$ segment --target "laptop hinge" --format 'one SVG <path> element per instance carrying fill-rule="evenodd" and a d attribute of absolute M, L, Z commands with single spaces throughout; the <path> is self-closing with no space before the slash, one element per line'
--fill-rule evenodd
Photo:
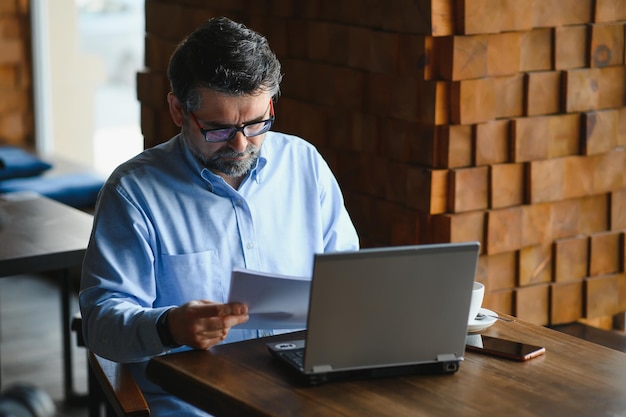
<path fill-rule="evenodd" d="M 313 374 L 314 373 L 321 373 L 328 372 L 332 371 L 332 366 L 330 365 L 316 365 L 312 367 Z"/>
<path fill-rule="evenodd" d="M 438 354 L 437 357 L 437 361 L 440 362 L 444 362 L 455 361 L 459 360 L 457 356 L 454 354 L 449 353 L 445 354 Z"/>

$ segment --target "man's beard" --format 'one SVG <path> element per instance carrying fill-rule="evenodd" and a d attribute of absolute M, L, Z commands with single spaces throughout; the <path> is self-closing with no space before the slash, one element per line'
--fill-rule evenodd
<path fill-rule="evenodd" d="M 222 173 L 230 177 L 239 178 L 248 174 L 255 165 L 259 155 L 259 148 L 251 143 L 248 144 L 244 152 L 238 152 L 227 146 L 220 148 L 212 155 L 208 157 L 202 155 L 198 148 L 189 140 L 186 141 L 193 155 L 207 168 L 213 171 Z M 244 159 L 238 160 L 234 160 L 229 158 L 239 158 L 244 156 Z"/>

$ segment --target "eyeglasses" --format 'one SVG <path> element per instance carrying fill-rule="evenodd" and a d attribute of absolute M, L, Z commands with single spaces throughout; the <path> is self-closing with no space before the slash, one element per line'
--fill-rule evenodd
<path fill-rule="evenodd" d="M 238 127 L 233 126 L 224 128 L 210 129 L 203 129 L 193 112 L 190 113 L 195 123 L 204 137 L 206 142 L 214 143 L 231 141 L 236 136 L 237 132 L 241 132 L 246 137 L 252 137 L 260 135 L 269 131 L 275 119 L 273 104 L 272 100 L 270 100 L 270 119 L 246 123 Z"/>

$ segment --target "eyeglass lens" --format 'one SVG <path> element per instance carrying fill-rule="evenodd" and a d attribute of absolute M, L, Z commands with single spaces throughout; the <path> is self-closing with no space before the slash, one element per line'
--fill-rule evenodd
<path fill-rule="evenodd" d="M 249 124 L 239 127 L 231 127 L 222 129 L 206 130 L 203 131 L 206 140 L 210 142 L 217 141 L 225 141 L 230 140 L 240 131 L 247 137 L 257 136 L 269 130 L 273 121 L 272 119 L 271 119 Z"/>

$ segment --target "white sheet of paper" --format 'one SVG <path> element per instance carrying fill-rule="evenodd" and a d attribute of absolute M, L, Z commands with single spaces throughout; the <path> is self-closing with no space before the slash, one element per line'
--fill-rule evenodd
<path fill-rule="evenodd" d="M 310 277 L 299 277 L 287 276 L 265 273 L 244 269 L 234 269 L 231 274 L 231 281 L 228 301 L 245 303 L 248 307 L 249 313 L 249 320 L 246 324 L 237 325 L 236 328 L 257 329 L 302 329 L 306 328 L 310 289 Z"/>

